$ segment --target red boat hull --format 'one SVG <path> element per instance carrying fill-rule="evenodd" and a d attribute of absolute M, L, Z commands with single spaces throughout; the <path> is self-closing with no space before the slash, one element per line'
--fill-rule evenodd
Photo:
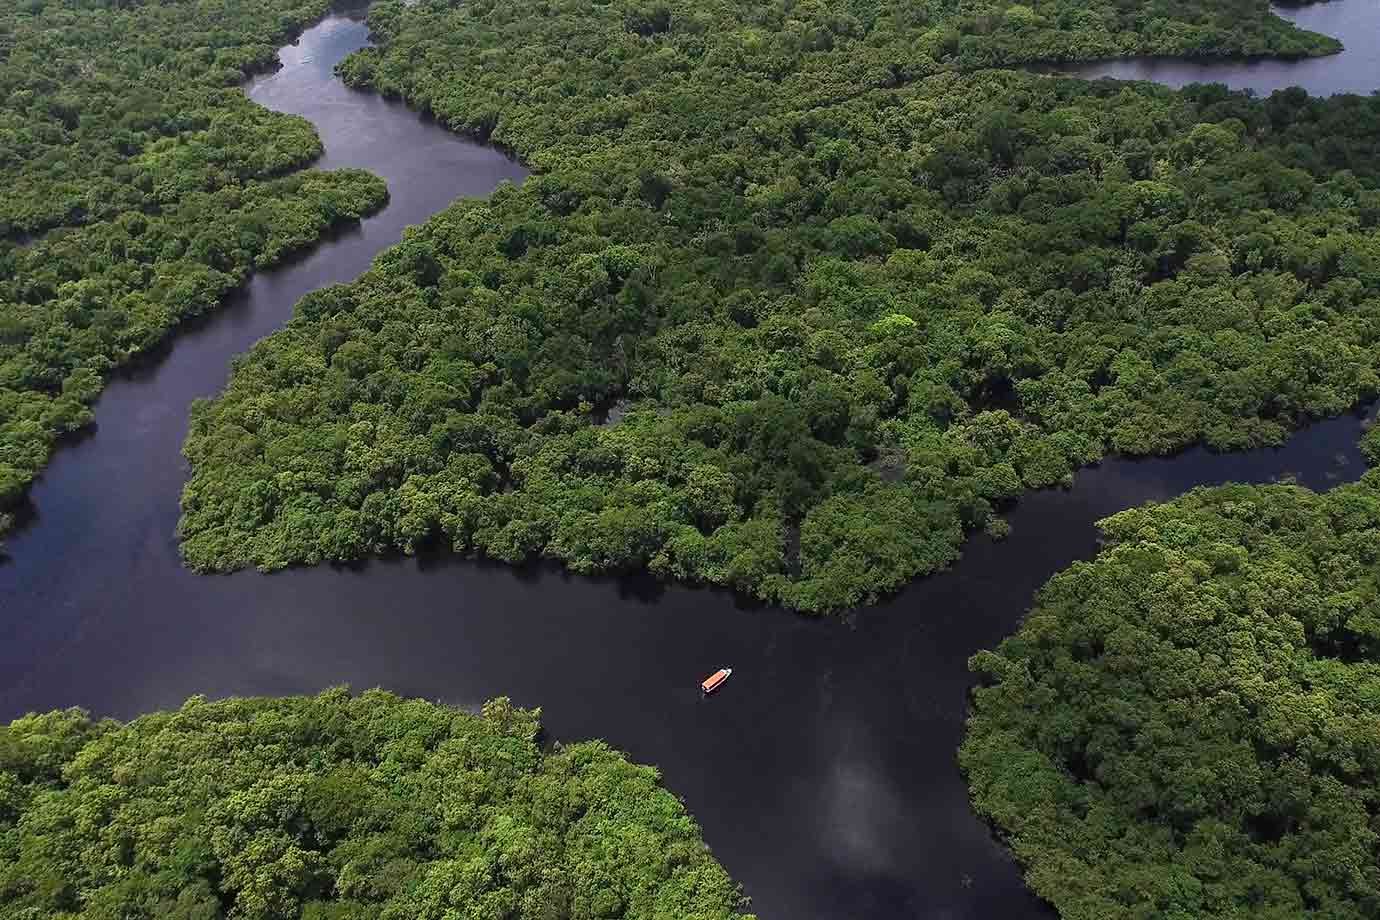
<path fill-rule="evenodd" d="M 704 680 L 701 685 L 702 691 L 707 694 L 719 689 L 728 678 L 730 674 L 729 669 L 721 669 Z"/>

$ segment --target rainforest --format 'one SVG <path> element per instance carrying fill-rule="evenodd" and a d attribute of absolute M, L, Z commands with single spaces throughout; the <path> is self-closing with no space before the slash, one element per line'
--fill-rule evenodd
<path fill-rule="evenodd" d="M 121 724 L 72 710 L 32 715 L 0 729 L 0 917 L 11 918 L 300 918 L 312 920 L 438 920 L 462 917 L 627 917 L 721 920 L 740 916 L 740 893 L 708 853 L 679 801 L 658 786 L 654 769 L 635 766 L 598 741 L 543 748 L 538 714 L 496 698 L 477 714 L 375 691 L 354 696 L 336 689 L 316 696 L 210 702 L 194 697 L 179 708 Z"/>
<path fill-rule="evenodd" d="M 767 917 L 1361 920 L 1380 915 L 1380 424 L 1380 96 L 1075 79 L 1074 65 L 1129 60 L 1239 69 L 1341 62 L 1373 74 L 1374 7 L 1339 39 L 1299 26 L 1354 0 L 1283 11 L 1262 0 L 700 0 L 384 0 L 348 8 L 320 0 L 16 0 L 0 10 L 0 526 L 11 548 L 0 560 L 0 920 L 725 919 Z M 734 675 L 712 694 L 699 683 L 717 667 Z"/>
<path fill-rule="evenodd" d="M 1380 694 L 1380 572 L 1375 549 L 1380 532 L 1380 471 L 1371 470 L 1360 482 L 1319 494 L 1294 485 L 1229 486 L 1192 492 L 1174 501 L 1121 512 L 1101 523 L 1107 545 L 1092 561 L 1078 564 L 1049 581 L 1020 630 L 996 650 L 975 655 L 971 665 L 983 677 L 961 754 L 976 808 L 1006 833 L 1035 890 L 1056 905 L 1065 920 L 1154 917 L 1365 918 L 1380 912 L 1380 840 L 1374 820 L 1380 751 L 1373 728 Z M 1368 450 L 1376 458 L 1380 439 L 1370 436 Z"/>
<path fill-rule="evenodd" d="M 1377 100 L 1315 99 L 1295 90 L 1259 100 L 1206 85 L 1181 94 L 1146 84 L 1090 83 L 987 67 L 1038 58 L 1188 51 L 1324 53 L 1334 45 L 1286 26 L 1262 4 L 1122 5 L 1091 23 L 1081 5 L 1050 3 L 965 15 L 939 4 L 463 4 L 379 2 L 369 11 L 378 44 L 341 63 L 346 82 L 402 98 L 453 128 L 511 149 L 539 172 L 522 186 L 453 207 L 414 231 L 358 281 L 311 294 L 290 325 L 245 356 L 223 396 L 194 410 L 181 534 L 186 560 L 202 571 L 336 561 L 436 544 L 514 563 L 546 556 L 582 573 L 645 569 L 663 577 L 718 584 L 804 611 L 836 610 L 869 602 L 954 561 L 970 531 L 1004 532 L 1003 509 L 1025 491 L 1067 483 L 1072 471 L 1109 453 L 1164 454 L 1200 441 L 1222 450 L 1274 444 L 1307 419 L 1335 414 L 1377 392 Z"/>
<path fill-rule="evenodd" d="M 14 508 L 61 438 L 90 423 L 90 407 L 111 372 L 146 353 L 182 321 L 210 310 L 251 273 L 315 242 L 327 229 L 361 218 L 386 201 L 387 189 L 376 177 L 357 171 L 297 171 L 322 153 L 316 133 L 307 121 L 278 114 L 250 102 L 237 86 L 247 73 L 274 63 L 278 43 L 326 11 L 324 0 L 134 4 L 45 0 L 6 4 L 0 12 L 0 289 L 0 535 L 8 528 Z"/>

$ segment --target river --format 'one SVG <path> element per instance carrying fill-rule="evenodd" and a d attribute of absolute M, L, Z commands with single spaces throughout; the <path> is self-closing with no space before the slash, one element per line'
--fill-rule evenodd
<path fill-rule="evenodd" d="M 1380 4 L 1373 0 L 1330 0 L 1302 6 L 1275 6 L 1275 13 L 1304 29 L 1341 38 L 1346 46 L 1341 54 L 1296 61 L 1269 59 L 1235 59 L 1129 58 L 1078 65 L 1064 65 L 1047 69 L 1090 79 L 1105 77 L 1127 80 L 1148 80 L 1179 88 L 1190 83 L 1222 83 L 1234 89 L 1249 89 L 1261 96 L 1296 85 L 1314 95 L 1325 96 L 1341 93 L 1369 95 L 1380 82 Z"/>
<path fill-rule="evenodd" d="M 441 558 L 377 560 L 360 566 L 199 578 L 180 567 L 174 532 L 186 466 L 180 455 L 190 401 L 221 389 L 232 357 L 286 322 L 295 301 L 309 289 L 358 276 L 381 248 L 456 196 L 485 194 L 501 180 L 522 180 L 523 168 L 493 151 L 458 139 L 399 105 L 346 89 L 330 73 L 333 63 L 367 40 L 362 23 L 334 14 L 282 52 L 284 68 L 247 86 L 253 99 L 316 122 L 327 150 L 321 166 L 361 166 L 386 177 L 393 196 L 387 208 L 293 263 L 259 275 L 230 304 L 183 333 L 159 357 L 113 382 L 98 403 L 94 431 L 59 451 L 32 493 L 33 517 L 8 543 L 13 559 L 0 568 L 0 719 L 71 704 L 121 718 L 178 704 L 189 694 L 299 694 L 342 682 L 472 706 L 499 693 L 544 710 L 544 725 L 557 740 L 602 737 L 640 761 L 655 763 L 697 817 L 715 854 L 745 886 L 763 920 L 1050 918 L 1053 912 L 1024 889 L 1018 869 L 970 809 L 956 761 L 970 683 L 965 659 L 1013 632 L 1036 590 L 1052 573 L 1097 551 L 1095 520 L 1118 510 L 1206 483 L 1271 480 L 1287 474 L 1320 489 L 1360 475 L 1359 414 L 1316 424 L 1279 449 L 1221 456 L 1195 449 L 1170 460 L 1112 460 L 1078 474 L 1074 488 L 1029 494 L 1011 515 L 1012 535 L 1001 544 L 976 536 L 952 571 L 914 584 L 892 600 L 846 621 L 808 619 L 745 603 L 728 594 L 633 579 L 581 579 L 544 566 L 526 570 Z M 701 699 L 696 682 L 722 664 L 736 668 L 731 682 L 712 699 Z"/>

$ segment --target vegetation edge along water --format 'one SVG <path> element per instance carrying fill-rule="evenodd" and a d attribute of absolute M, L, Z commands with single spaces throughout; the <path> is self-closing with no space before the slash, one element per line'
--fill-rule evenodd
<path fill-rule="evenodd" d="M 260 920 L 439 920 L 462 917 L 594 917 L 634 920 L 752 920 L 740 891 L 706 849 L 697 825 L 650 767 L 635 765 L 599 741 L 542 747 L 538 711 L 518 709 L 502 698 L 484 704 L 481 715 L 376 690 L 354 695 L 337 688 L 313 697 L 189 700 L 179 710 L 144 715 L 128 723 L 92 719 L 79 709 L 32 714 L 0 727 L 0 917 L 12 920 L 110 917 L 185 920 L 230 916 Z"/>
<path fill-rule="evenodd" d="M 1221 450 L 1275 443 L 1306 420 L 1338 413 L 1377 393 L 1376 148 L 1380 102 L 1350 96 L 1318 101 L 1294 90 L 1261 101 L 1209 85 L 1178 92 L 1146 84 L 1092 83 L 981 68 L 1116 50 L 1326 50 L 1334 45 L 1288 27 L 1261 2 L 1146 3 L 1095 12 L 1058 0 L 967 15 L 924 4 L 466 3 L 375 4 L 369 18 L 378 43 L 339 66 L 346 82 L 402 98 L 451 127 L 515 150 L 539 174 L 482 202 L 458 203 L 412 232 L 356 282 L 309 294 L 288 326 L 245 356 L 221 397 L 194 408 L 180 532 L 185 559 L 202 571 L 340 561 L 432 543 L 512 562 L 549 556 L 581 573 L 646 568 L 663 577 L 723 585 L 800 610 L 823 611 L 869 602 L 953 561 L 971 529 L 1005 532 L 999 511 L 1027 489 L 1056 485 L 1108 453 L 1164 454 L 1201 441 Z"/>
<path fill-rule="evenodd" d="M 328 0 L 109 3 L 80 0 L 32 0 L 0 9 L 0 180 L 7 192 L 0 200 L 0 535 L 13 524 L 12 513 L 62 437 L 91 423 L 93 405 L 111 372 L 147 354 L 184 320 L 213 309 L 253 273 L 313 244 L 330 230 L 376 211 L 388 200 L 384 181 L 360 170 L 303 170 L 323 152 L 314 127 L 304 119 L 271 112 L 249 100 L 239 87 L 247 75 L 273 65 L 278 47 L 327 12 Z"/>
<path fill-rule="evenodd" d="M 1107 542 L 1096 556 L 1052 577 L 1015 635 L 969 662 L 981 677 L 960 756 L 976 809 L 996 825 L 1025 867 L 1027 882 L 1068 920 L 1129 920 L 1136 917 L 1360 920 L 1380 914 L 1380 830 L 1376 823 L 1380 752 L 1374 728 L 1380 704 L 1380 470 L 1370 469 L 1360 481 L 1317 493 L 1292 484 L 1200 488 L 1174 500 L 1121 512 L 1100 522 Z M 1372 462 L 1380 458 L 1380 428 L 1372 428 L 1362 443 Z"/>
<path fill-rule="evenodd" d="M 1317 494 L 1288 485 L 1200 490 L 1104 522 L 1110 545 L 1050 582 L 1020 633 L 973 665 L 986 676 L 960 760 L 973 784 L 976 806 L 1008 834 L 1035 888 L 1069 917 L 1373 917 L 1379 908 L 1374 743 L 1378 585 L 1374 547 L 1380 534 L 1380 481 L 1374 471 L 1359 483 Z M 945 477 L 1003 464 L 1027 488 L 1032 437 L 1030 404 L 1055 368 L 1068 380 L 1068 346 L 1040 331 L 1042 309 L 1060 306 L 1048 290 L 1025 290 L 1037 305 L 997 283 L 999 261 L 944 298 L 947 267 L 924 265 L 959 232 L 967 245 L 1012 239 L 983 221 L 1010 216 L 1083 242 L 1104 198 L 1078 194 L 1108 178 L 1105 203 L 1141 219 L 1103 240 L 1152 258 L 1138 276 L 1116 260 L 1100 267 L 1112 301 L 1091 297 L 1056 317 L 1055 333 L 1129 302 L 1143 319 L 1167 308 L 1175 323 L 1132 323 L 1146 340 L 1145 351 L 1098 339 L 1106 365 L 1084 380 L 1090 392 L 1116 388 L 1139 410 L 1157 410 L 1130 428 L 1112 426 L 1106 440 L 1140 437 L 1153 451 L 1202 436 L 1221 447 L 1272 441 L 1293 424 L 1374 390 L 1373 369 L 1358 355 L 1374 345 L 1374 107 L 1354 99 L 1332 108 L 1286 93 L 1261 103 L 1196 88 L 1184 95 L 1063 85 L 1046 95 L 1005 75 L 991 95 L 978 101 L 1015 108 L 980 110 L 973 125 L 958 104 L 928 91 L 971 93 L 974 78 L 937 73 L 885 89 L 902 91 L 904 105 L 950 120 L 947 136 L 920 158 L 945 175 L 926 236 L 899 244 L 904 226 L 882 209 L 869 213 L 875 227 L 843 214 L 813 226 L 821 238 L 801 243 L 817 262 L 822 252 L 848 253 L 820 279 L 800 264 L 786 302 L 762 313 L 730 313 L 728 330 L 765 328 L 764 340 L 731 368 L 767 367 L 780 347 L 852 382 L 859 366 L 841 329 L 862 337 L 866 359 L 901 343 L 919 351 L 932 333 L 961 336 L 991 314 L 1055 346 L 1056 363 L 1000 350 L 1026 337 L 996 334 L 978 343 L 1009 363 L 949 404 L 938 444 L 951 430 L 972 451 L 935 467 Z M 245 914 L 332 917 L 440 915 L 457 898 L 465 907 L 643 916 L 727 916 L 742 905 L 681 808 L 598 743 L 559 750 L 552 759 L 535 745 L 535 719 L 499 700 L 475 723 L 431 704 L 333 692 L 315 700 L 194 702 L 128 726 L 93 722 L 77 712 L 33 716 L 0 733 L 0 896 L 45 916 L 79 906 L 88 891 L 98 910 L 159 916 L 215 916 L 229 889 Z M 458 291 L 490 308 L 525 290 L 503 284 L 511 267 L 456 252 L 445 232 L 472 234 L 519 263 L 529 250 L 561 243 L 569 227 L 523 222 L 522 198 L 512 189 L 494 207 L 466 205 L 451 214 L 462 226 L 415 234 L 365 281 L 304 303 L 302 323 L 323 362 L 295 375 L 256 352 L 256 372 L 293 387 L 292 400 L 310 404 L 311 371 L 335 370 L 336 355 L 345 397 L 376 396 L 390 406 L 385 370 L 420 369 L 394 408 L 426 413 L 463 403 L 456 380 L 481 391 L 478 403 L 499 408 L 523 395 L 515 377 L 494 381 L 498 367 L 464 367 L 471 344 L 444 342 L 439 352 L 459 367 L 437 368 L 427 338 L 458 327 L 434 322 L 409 347 L 372 352 L 349 346 L 404 333 L 391 308 L 419 302 L 465 321 L 485 314 L 456 312 Z M 769 385 L 753 406 L 714 427 L 718 407 L 700 380 L 693 424 L 707 429 L 652 428 L 649 419 L 673 419 L 686 407 L 662 397 L 701 366 L 686 362 L 668 370 L 624 354 L 645 340 L 592 356 L 605 361 L 611 352 L 644 374 L 662 370 L 653 394 L 616 377 L 606 389 L 555 395 L 543 418 L 519 419 L 553 441 L 562 436 L 588 437 L 570 447 L 519 443 L 513 457 L 491 465 L 494 495 L 540 487 L 542 475 L 587 477 L 566 522 L 538 517 L 539 508 L 501 522 L 532 543 L 526 551 L 564 553 L 571 544 L 542 544 L 520 530 L 571 540 L 583 529 L 606 541 L 622 523 L 601 504 L 600 487 L 654 484 L 613 496 L 626 507 L 663 498 L 655 483 L 684 486 L 685 504 L 654 509 L 674 520 L 714 506 L 715 476 L 760 473 L 727 457 L 678 468 L 647 449 L 668 433 L 756 450 L 753 436 L 768 442 L 758 461 L 796 465 L 798 457 L 753 430 L 737 443 L 742 417 L 809 393 L 819 377 Z M 330 433 L 324 444 L 256 436 L 283 419 L 287 399 L 259 393 L 256 405 L 236 408 L 250 442 L 285 466 L 244 510 L 272 520 L 285 493 L 314 486 L 321 469 L 300 463 L 301 453 L 340 451 L 353 473 L 416 474 L 428 459 L 385 440 L 366 452 L 388 415 L 343 399 L 325 403 L 328 412 L 350 412 L 351 428 Z M 401 482 L 403 534 L 409 541 L 453 537 L 465 519 L 442 516 L 472 510 L 475 528 L 506 509 L 466 508 L 458 483 L 487 475 L 473 458 L 432 481 Z M 661 304 L 676 264 L 659 236 L 647 236 L 654 260 L 633 245 L 598 249 L 596 260 L 568 259 L 578 279 L 616 296 L 641 284 L 632 305 Z M 779 541 L 790 545 L 789 528 L 800 526 L 800 559 L 786 560 L 785 575 L 809 583 L 809 552 L 879 548 L 894 531 L 863 535 L 839 528 L 831 546 L 808 545 L 807 512 L 793 521 L 785 503 L 792 496 L 849 500 L 879 485 L 864 474 L 793 492 L 790 479 L 768 482 Z M 856 181 L 858 153 L 897 150 L 846 119 L 867 93 L 813 108 L 843 122 L 825 122 L 821 136 L 842 123 L 854 146 L 824 156 L 823 198 L 800 208 L 844 204 L 861 194 L 897 194 L 865 155 L 871 173 Z M 852 403 L 840 445 L 819 426 L 822 415 L 785 430 L 840 450 L 844 443 L 883 487 L 919 489 L 914 471 L 925 441 L 854 442 Z M 589 804 L 588 786 L 568 796 L 544 780 L 547 761 L 578 750 L 597 762 L 597 792 L 608 792 L 605 772 L 637 781 L 598 801 L 621 816 L 615 827 L 599 818 L 573 849 L 563 821 Z M 913 273 L 903 277 L 949 313 L 971 313 L 947 328 L 910 302 L 903 284 L 862 291 L 897 263 Z M 1059 282 L 1077 296 L 1097 291 L 1098 263 L 1077 264 L 1058 247 L 1046 253 Z M 756 250 L 790 242 L 750 219 L 762 239 L 738 245 L 738 229 L 726 225 L 716 257 L 746 260 L 750 279 Z M 445 804 L 441 846 L 456 846 L 455 859 L 431 860 L 431 826 L 405 809 Z M 310 502 L 292 505 L 272 551 L 298 550 Z M 1111 105 L 1141 102 L 1137 116 L 1159 116 L 1156 142 L 1115 120 Z M 582 174 L 552 169 L 541 204 L 556 215 L 572 200 L 560 198 Z M 624 17 L 628 34 L 664 34 L 659 7 Z M 633 408 L 616 426 L 589 425 L 600 406 L 631 398 Z M 513 805 L 489 808 L 514 766 L 542 764 L 516 779 Z M 611 838 L 661 861 L 631 867 L 605 846 Z M 708 323 L 694 330 L 701 363 L 744 343 L 718 340 L 714 355 L 698 346 L 713 339 Z M 1228 355 L 1198 351 L 1182 362 L 1181 340 L 1210 332 L 1205 341 Z M 545 319 L 540 300 L 516 301 L 514 314 L 535 326 Z M 388 48 L 354 65 L 387 80 Z M 824 306 L 841 291 L 855 295 L 831 329 Z M 1196 382 L 1199 401 L 1186 410 L 1164 393 Z M 786 117 L 777 149 L 810 149 Z M 1263 392 L 1275 400 L 1251 416 L 1226 410 Z M 206 794 L 232 771 L 241 786 L 226 802 Z M 661 216 L 685 189 L 671 180 L 721 175 L 660 175 L 668 183 Z M 483 436 L 448 416 L 439 434 L 460 439 Z M 583 231 L 605 230 L 616 217 L 605 211 L 587 217 Z M 1241 356 L 1257 343 L 1284 344 L 1260 361 Z M 604 192 L 575 186 L 576 212 Z M 835 248 L 877 234 L 882 250 Z M 885 120 L 889 91 L 863 110 Z M 484 332 L 511 347 L 514 329 L 489 327 Z M 725 525 L 690 519 L 711 540 Z M 504 135 L 504 115 L 474 128 Z M 731 178 L 745 165 L 706 160 Z M 457 774 L 472 782 L 457 797 L 447 793 Z M 986 146 L 986 166 L 975 166 L 974 137 Z M 1329 364 L 1325 344 L 1342 343 L 1339 363 Z M 719 509 L 741 500 L 736 479 Z M 1082 432 L 1076 408 L 1057 404 Z M 1125 405 L 1100 406 L 1125 422 Z M 1257 185 L 1243 169 L 1264 166 Z"/>

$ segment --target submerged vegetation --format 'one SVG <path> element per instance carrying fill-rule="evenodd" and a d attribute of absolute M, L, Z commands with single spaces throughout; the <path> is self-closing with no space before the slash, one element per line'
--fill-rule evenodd
<path fill-rule="evenodd" d="M 987 680 L 977 693 L 961 757 L 976 808 L 1007 835 L 1035 891 L 1055 904 L 1066 920 L 1231 918 L 1360 920 L 1380 915 L 1380 739 L 1375 730 L 1380 704 L 1380 473 L 1373 469 L 1360 482 L 1319 494 L 1291 485 L 1200 489 L 1169 503 L 1122 512 L 1102 522 L 1108 544 L 1093 561 L 1077 564 L 1048 582 L 1018 633 L 971 663 Z"/>
<path fill-rule="evenodd" d="M 123 920 L 197 920 L 229 916 L 257 920 L 457 920 L 463 918 L 626 918 L 630 920 L 723 920 L 740 916 L 740 892 L 705 848 L 695 823 L 650 767 L 633 765 L 600 741 L 544 749 L 538 745 L 538 714 L 495 699 L 478 715 L 374 690 L 355 697 L 339 689 L 313 697 L 187 702 L 179 711 L 146 715 L 127 724 L 92 720 L 77 710 L 30 715 L 0 729 L 0 916 L 9 920 L 119 917 Z"/>
<path fill-rule="evenodd" d="M 1059 1 L 958 11 L 947 4 L 447 2 L 377 3 L 369 16 L 381 47 L 353 54 L 340 68 L 347 82 L 404 98 L 452 127 L 513 149 L 540 173 L 484 202 L 459 203 L 411 233 L 357 282 L 309 295 L 292 323 L 241 361 L 224 396 L 194 410 L 181 534 L 186 559 L 201 570 L 342 560 L 434 542 L 507 561 L 549 556 L 583 572 L 645 567 L 663 576 L 723 584 L 802 610 L 826 610 L 869 601 L 955 559 L 963 539 L 1025 490 L 1055 485 L 1110 451 L 1162 454 L 1201 440 L 1223 450 L 1277 442 L 1304 419 L 1336 413 L 1376 392 L 1380 365 L 1379 98 L 1312 99 L 1295 90 L 1261 101 L 1210 86 L 1179 93 L 1146 84 L 1093 83 L 972 67 L 1130 51 L 1322 51 L 1331 46 L 1272 17 L 1264 2 L 1132 3 L 1098 7 Z M 617 424 L 596 423 L 617 402 Z"/>
<path fill-rule="evenodd" d="M 106 374 L 157 343 L 181 320 L 212 308 L 251 273 L 318 239 L 328 227 L 363 216 L 387 200 L 384 182 L 359 170 L 291 172 L 321 154 L 320 142 L 308 121 L 270 112 L 248 100 L 237 85 L 247 73 L 273 63 L 277 46 L 327 9 L 324 0 L 108 3 L 91 0 L 25 0 L 0 8 L 0 239 L 0 533 L 10 518 L 2 512 L 17 501 L 46 462 L 58 437 L 87 423 Z"/>

